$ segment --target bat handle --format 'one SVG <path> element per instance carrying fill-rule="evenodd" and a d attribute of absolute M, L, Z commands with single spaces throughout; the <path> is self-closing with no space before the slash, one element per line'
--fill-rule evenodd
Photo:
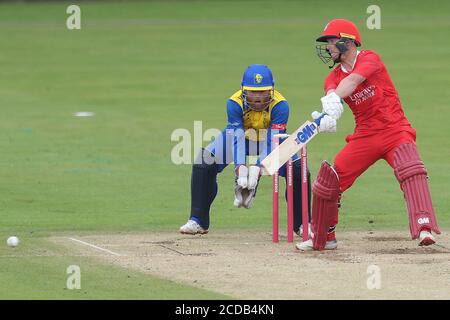
<path fill-rule="evenodd" d="M 314 119 L 314 123 L 315 122 L 317 126 L 320 126 L 320 122 L 322 118 L 326 115 L 328 114 L 324 112 L 325 113 L 323 113 L 316 119 Z"/>

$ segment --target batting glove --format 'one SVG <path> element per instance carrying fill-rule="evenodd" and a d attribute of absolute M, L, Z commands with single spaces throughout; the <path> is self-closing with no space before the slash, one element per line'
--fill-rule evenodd
<path fill-rule="evenodd" d="M 336 127 L 336 120 L 330 116 L 328 115 L 326 115 L 321 119 L 319 127 L 319 132 L 327 132 L 332 133 L 336 132 L 337 128 Z M 319 118 L 321 115 L 321 113 L 317 111 L 314 111 L 312 114 L 312 118 L 315 119 Z"/>
<path fill-rule="evenodd" d="M 327 113 L 328 115 L 336 120 L 338 120 L 341 116 L 343 112 L 343 107 L 341 99 L 335 92 L 332 92 L 327 95 L 321 98 L 322 105 L 323 109 L 323 112 Z"/>

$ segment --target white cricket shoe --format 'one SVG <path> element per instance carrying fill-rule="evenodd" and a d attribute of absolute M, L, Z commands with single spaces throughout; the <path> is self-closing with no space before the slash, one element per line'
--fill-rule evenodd
<path fill-rule="evenodd" d="M 303 235 L 303 225 L 300 225 L 299 231 L 298 229 L 295 233 L 300 237 L 304 236 Z M 308 234 L 310 238 L 313 237 L 312 226 L 311 228 L 311 223 L 308 223 Z"/>
<path fill-rule="evenodd" d="M 187 223 L 180 227 L 179 232 L 183 234 L 193 234 L 191 235 L 200 234 L 204 234 L 208 233 L 208 230 L 203 229 L 196 221 L 192 220 L 188 220 Z"/>
<path fill-rule="evenodd" d="M 430 232 L 426 230 L 422 230 L 419 235 L 419 246 L 428 246 L 434 244 L 435 242 L 434 236 Z"/>
<path fill-rule="evenodd" d="M 304 251 L 310 251 L 314 250 L 313 245 L 312 239 L 309 239 L 309 240 L 302 242 L 296 244 L 296 248 L 299 250 Z M 334 240 L 327 241 L 324 249 L 327 250 L 333 250 L 337 248 L 337 241 L 336 239 L 332 239 Z"/>

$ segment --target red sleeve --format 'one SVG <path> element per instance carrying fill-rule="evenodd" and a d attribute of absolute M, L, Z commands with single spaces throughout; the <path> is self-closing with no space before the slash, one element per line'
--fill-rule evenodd
<path fill-rule="evenodd" d="M 352 73 L 356 73 L 362 76 L 367 79 L 368 78 L 377 72 L 382 68 L 382 62 L 378 55 L 373 52 L 369 52 L 363 55 L 359 56 L 358 55 L 358 60 L 356 65 Z"/>
<path fill-rule="evenodd" d="M 327 77 L 325 80 L 324 87 L 325 92 L 326 94 L 329 90 L 336 89 L 338 85 L 338 84 L 336 80 L 335 72 L 333 70 Z"/>

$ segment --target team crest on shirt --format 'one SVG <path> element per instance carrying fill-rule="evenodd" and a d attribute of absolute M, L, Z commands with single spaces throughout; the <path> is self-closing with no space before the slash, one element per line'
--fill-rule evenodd
<path fill-rule="evenodd" d="M 263 78 L 263 76 L 262 75 L 257 73 L 256 75 L 255 73 L 254 80 L 256 84 L 260 84 L 262 82 Z"/>

